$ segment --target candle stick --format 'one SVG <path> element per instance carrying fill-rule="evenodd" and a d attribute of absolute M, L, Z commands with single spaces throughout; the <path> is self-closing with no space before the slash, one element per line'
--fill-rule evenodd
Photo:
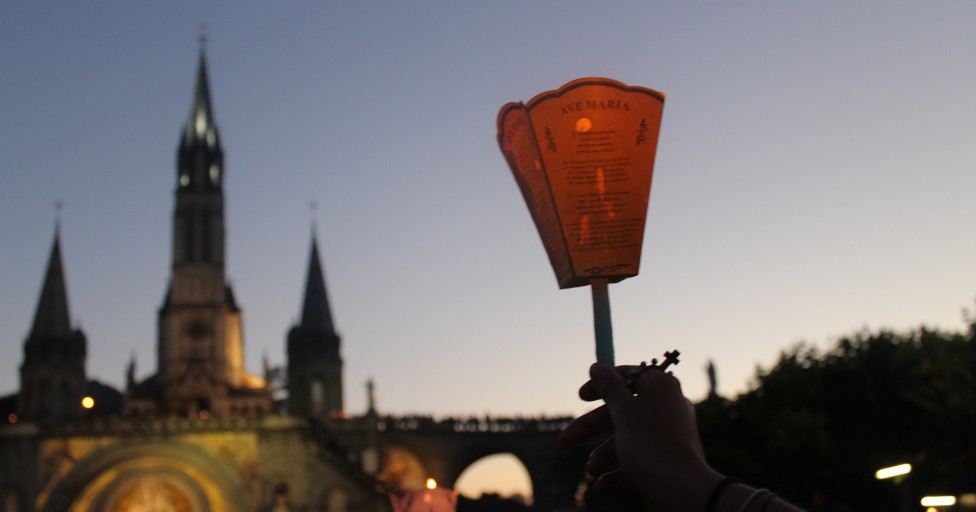
<path fill-rule="evenodd" d="M 592 279 L 591 283 L 596 344 L 596 351 L 597 361 L 612 367 L 615 366 L 614 359 L 613 339 L 607 279 Z"/>

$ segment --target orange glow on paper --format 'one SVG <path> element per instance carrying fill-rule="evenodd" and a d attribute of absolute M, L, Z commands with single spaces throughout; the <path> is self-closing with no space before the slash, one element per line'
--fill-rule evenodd
<path fill-rule="evenodd" d="M 561 288 L 588 285 L 593 278 L 615 282 L 638 274 L 650 189 L 664 100 L 664 94 L 646 88 L 629 86 L 607 78 L 583 78 L 568 83 L 559 89 L 539 94 L 527 103 L 509 103 L 500 110 L 498 121 L 498 140 L 535 223 Z"/>

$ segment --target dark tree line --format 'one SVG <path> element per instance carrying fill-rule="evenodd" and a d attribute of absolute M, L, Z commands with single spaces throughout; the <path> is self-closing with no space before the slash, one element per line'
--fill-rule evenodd
<path fill-rule="evenodd" d="M 799 504 L 809 506 L 813 487 L 829 489 L 856 510 L 895 510 L 903 500 L 916 505 L 923 494 L 971 492 L 976 490 L 976 321 L 964 332 L 945 332 L 922 328 L 909 332 L 862 332 L 842 338 L 827 353 L 802 343 L 783 353 L 771 370 L 758 370 L 752 389 L 730 401 L 714 395 L 696 406 L 701 434 L 710 463 L 720 471 L 775 490 Z M 874 480 L 875 470 L 901 462 L 912 463 L 913 473 L 897 482 Z"/>

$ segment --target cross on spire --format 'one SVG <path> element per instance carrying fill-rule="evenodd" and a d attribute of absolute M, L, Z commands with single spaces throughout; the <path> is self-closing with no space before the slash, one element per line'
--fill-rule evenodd
<path fill-rule="evenodd" d="M 317 201 L 313 199 L 309 202 L 310 214 L 310 219 L 313 230 L 317 227 Z"/>
<path fill-rule="evenodd" d="M 56 219 L 55 217 L 56 225 L 56 230 L 60 231 L 59 230 L 61 221 L 61 217 L 63 208 L 63 203 L 59 198 L 55 203 L 55 207 Z"/>
<path fill-rule="evenodd" d="M 207 22 L 201 22 L 200 27 L 200 31 L 199 42 L 202 51 L 206 48 L 207 38 L 208 40 L 207 31 Z"/>

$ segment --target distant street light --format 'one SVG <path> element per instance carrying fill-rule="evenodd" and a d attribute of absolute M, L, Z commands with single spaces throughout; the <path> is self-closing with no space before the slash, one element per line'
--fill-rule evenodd
<path fill-rule="evenodd" d="M 86 396 L 82 399 L 81 404 L 84 409 L 91 409 L 94 407 L 95 403 L 94 399 L 90 396 Z"/>
<path fill-rule="evenodd" d="M 436 481 L 432 478 L 428 478 L 426 482 L 426 489 L 407 492 L 401 496 L 390 496 L 394 512 L 456 512 L 458 496 L 456 492 L 439 488 Z"/>
<path fill-rule="evenodd" d="M 884 468 L 878 470 L 875 475 L 876 479 L 881 480 L 905 475 L 911 472 L 912 466 L 907 463 L 906 463 Z"/>
<path fill-rule="evenodd" d="M 963 507 L 976 508 L 976 493 L 967 493 L 965 494 L 961 494 L 958 498 L 958 503 Z"/>
<path fill-rule="evenodd" d="M 956 501 L 956 496 L 926 496 L 921 499 L 921 505 L 927 507 L 934 507 L 951 506 L 955 505 Z"/>

